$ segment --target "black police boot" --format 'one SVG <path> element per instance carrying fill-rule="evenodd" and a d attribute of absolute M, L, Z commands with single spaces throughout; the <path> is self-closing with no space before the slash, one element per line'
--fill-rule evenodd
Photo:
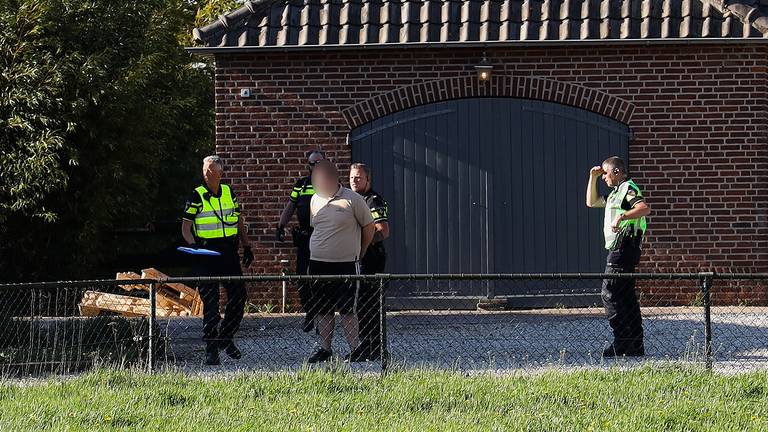
<path fill-rule="evenodd" d="M 242 357 L 242 353 L 234 343 L 233 341 L 226 341 L 220 346 L 230 358 L 237 360 Z"/>
<path fill-rule="evenodd" d="M 642 340 L 638 341 L 634 341 L 629 348 L 625 351 L 624 355 L 630 357 L 641 357 L 645 355 L 644 344 Z"/>
<path fill-rule="evenodd" d="M 216 343 L 209 343 L 206 345 L 205 356 L 205 361 L 206 365 L 210 365 L 212 366 L 216 365 L 220 365 L 219 349 Z"/>
<path fill-rule="evenodd" d="M 311 364 L 324 362 L 330 360 L 332 356 L 332 351 L 325 350 L 324 348 L 319 348 L 307 361 L 307 363 Z"/>
<path fill-rule="evenodd" d="M 369 361 L 380 361 L 381 359 L 381 351 L 379 347 L 371 348 L 370 346 L 369 348 L 366 355 L 366 360 Z"/>
<path fill-rule="evenodd" d="M 314 328 L 314 321 L 313 317 L 309 314 L 305 314 L 304 322 L 303 323 L 302 328 L 303 332 L 307 333 L 311 332 Z"/>
<path fill-rule="evenodd" d="M 367 360 L 368 352 L 367 348 L 363 346 L 359 346 L 348 355 L 344 357 L 344 362 L 347 363 L 364 362 Z"/>
<path fill-rule="evenodd" d="M 610 358 L 619 356 L 614 345 L 615 344 L 611 344 L 603 351 L 602 356 L 605 358 Z"/>
<path fill-rule="evenodd" d="M 619 345 L 613 343 L 606 348 L 603 353 L 603 358 L 622 357 L 641 357 L 645 355 L 644 348 L 642 343 L 627 347 Z"/>

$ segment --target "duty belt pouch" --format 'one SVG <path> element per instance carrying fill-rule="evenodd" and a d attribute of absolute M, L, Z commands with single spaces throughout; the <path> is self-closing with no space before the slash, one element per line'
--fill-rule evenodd
<path fill-rule="evenodd" d="M 308 245 L 311 235 L 312 231 L 311 229 L 297 228 L 293 228 L 291 231 L 294 246 L 298 247 L 302 247 Z"/>
<path fill-rule="evenodd" d="M 623 227 L 618 233 L 617 231 L 616 237 L 609 251 L 616 251 L 620 249 L 627 235 L 627 231 L 628 231 L 627 227 Z"/>
<path fill-rule="evenodd" d="M 374 243 L 370 248 L 373 253 L 373 256 L 378 259 L 385 259 L 386 257 L 386 251 L 381 241 L 377 243 Z"/>
<path fill-rule="evenodd" d="M 621 249 L 622 247 L 631 246 L 639 248 L 642 240 L 642 230 L 636 230 L 631 226 L 625 226 L 618 232 L 616 238 L 612 247 L 609 251 L 613 251 Z"/>
<path fill-rule="evenodd" d="M 613 248 L 609 250 L 608 257 L 608 265 L 616 271 L 621 272 L 629 268 L 633 268 L 638 264 L 640 257 L 640 250 L 643 234 L 643 230 L 635 230 L 630 227 L 626 227 L 617 234 L 617 238 Z"/>
<path fill-rule="evenodd" d="M 386 259 L 386 251 L 382 243 L 378 242 L 371 245 L 368 249 L 365 256 L 361 260 L 365 267 L 373 265 L 376 263 Z"/>

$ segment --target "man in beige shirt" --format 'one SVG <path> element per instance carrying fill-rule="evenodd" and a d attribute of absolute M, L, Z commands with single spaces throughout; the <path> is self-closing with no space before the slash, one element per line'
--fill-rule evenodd
<path fill-rule="evenodd" d="M 310 240 L 310 255 L 309 275 L 348 275 L 357 274 L 357 263 L 372 241 L 374 233 L 373 219 L 369 207 L 360 195 L 340 185 L 338 169 L 326 159 L 317 163 L 312 174 L 312 181 L 315 191 L 310 204 L 311 223 L 313 230 Z M 351 362 L 364 361 L 365 357 L 359 352 L 358 323 L 356 312 L 356 283 L 349 281 L 337 280 L 317 281 L 311 287 L 312 302 L 316 310 L 316 324 L 320 337 L 321 347 L 308 359 L 308 363 L 315 363 L 327 361 L 332 357 L 332 341 L 335 324 L 335 311 L 340 313 L 346 339 L 350 347 L 350 353 L 345 359 Z"/>

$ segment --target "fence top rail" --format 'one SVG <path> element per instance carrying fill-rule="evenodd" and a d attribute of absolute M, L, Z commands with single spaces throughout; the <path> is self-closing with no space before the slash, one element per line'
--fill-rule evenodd
<path fill-rule="evenodd" d="M 364 281 L 455 281 L 552 280 L 590 280 L 632 278 L 646 280 L 699 280 L 705 278 L 739 280 L 768 280 L 768 273 L 720 273 L 703 272 L 699 273 L 520 273 L 498 274 L 387 274 L 365 275 L 301 275 L 259 274 L 240 276 L 200 277 L 171 277 L 163 279 L 140 279 L 126 280 L 104 279 L 0 284 L 0 289 L 33 289 L 67 287 L 78 288 L 88 287 L 168 283 L 178 283 L 193 284 L 211 282 L 283 282 L 337 280 Z"/>
<path fill-rule="evenodd" d="M 254 275 L 238 277 L 196 277 L 170 278 L 163 282 L 190 283 L 224 281 L 243 281 L 247 282 L 270 281 L 316 281 L 331 280 L 374 281 L 381 280 L 388 281 L 488 281 L 511 280 L 578 280 L 591 279 L 596 280 L 608 278 L 628 278 L 633 277 L 641 279 L 700 279 L 702 275 L 695 273 L 678 274 L 644 273 L 625 274 L 613 273 L 609 274 L 603 273 L 512 273 L 508 274 L 386 274 L 364 275 Z"/>
<path fill-rule="evenodd" d="M 79 280 L 57 281 L 33 282 L 9 283 L 0 284 L 0 290 L 7 289 L 21 288 L 34 289 L 65 287 L 77 288 L 98 287 L 125 285 L 144 285 L 156 283 L 159 280 L 151 279 L 126 279 L 122 280 L 112 279 L 94 279 L 92 280 Z"/>

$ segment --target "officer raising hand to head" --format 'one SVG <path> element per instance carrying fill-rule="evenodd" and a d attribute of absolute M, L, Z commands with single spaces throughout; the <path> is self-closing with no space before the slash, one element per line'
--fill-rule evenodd
<path fill-rule="evenodd" d="M 604 230 L 605 247 L 608 251 L 605 273 L 633 273 L 640 259 L 642 238 L 647 229 L 646 218 L 651 212 L 638 186 L 628 176 L 626 165 L 621 158 L 615 156 L 607 159 L 599 166 L 591 168 L 586 193 L 586 205 L 591 208 L 604 208 Z M 601 294 L 608 319 L 614 335 L 614 341 L 603 353 L 604 357 L 625 356 L 644 356 L 643 330 L 640 307 L 635 290 L 635 278 L 612 278 L 604 279 Z M 601 177 L 612 190 L 607 196 L 598 196 L 597 181 Z"/>

